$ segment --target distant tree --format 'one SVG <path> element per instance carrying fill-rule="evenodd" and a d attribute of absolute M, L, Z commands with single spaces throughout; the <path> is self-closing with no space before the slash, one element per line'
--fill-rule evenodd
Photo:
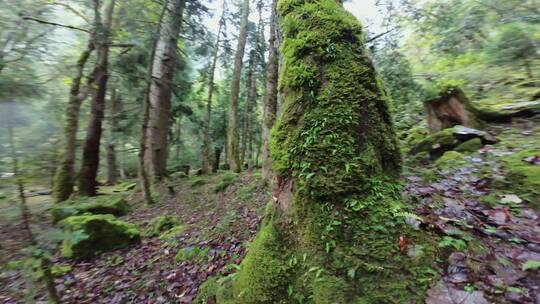
<path fill-rule="evenodd" d="M 270 180 L 271 176 L 270 140 L 270 131 L 275 123 L 278 106 L 278 86 L 279 60 L 277 34 L 277 0 L 273 0 L 271 8 L 270 27 L 269 50 L 268 62 L 266 69 L 266 89 L 264 98 L 263 123 L 262 167 L 262 174 L 265 179 Z"/>
<path fill-rule="evenodd" d="M 488 45 L 487 54 L 489 62 L 496 64 L 512 64 L 519 62 L 523 65 L 529 77 L 533 79 L 533 72 L 531 66 L 531 62 L 535 59 L 539 58 L 538 49 L 530 35 L 524 29 L 522 25 L 514 23 L 503 26 L 497 30 L 494 37 Z"/>
<path fill-rule="evenodd" d="M 233 76 L 231 86 L 231 91 L 227 132 L 228 163 L 232 171 L 239 172 L 241 168 L 239 151 L 238 117 L 238 102 L 240 91 L 240 84 L 243 61 L 247 39 L 247 32 L 249 12 L 249 0 L 243 0 L 243 3 L 241 11 L 241 16 L 240 31 L 238 39 L 238 43 L 235 56 Z"/>

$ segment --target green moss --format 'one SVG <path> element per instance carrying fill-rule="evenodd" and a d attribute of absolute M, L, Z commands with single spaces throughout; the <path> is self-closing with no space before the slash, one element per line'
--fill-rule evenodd
<path fill-rule="evenodd" d="M 467 164 L 467 160 L 466 160 L 464 155 L 458 152 L 454 151 L 447 151 L 441 158 L 436 161 L 436 165 L 439 169 L 446 170 L 455 169 L 463 166 Z"/>
<path fill-rule="evenodd" d="M 103 252 L 125 247 L 140 241 L 140 233 L 135 225 L 116 219 L 113 215 L 84 215 L 80 216 L 71 216 L 59 222 L 59 226 L 73 235 L 62 242 L 62 256 L 70 258 L 88 258 Z"/>
<path fill-rule="evenodd" d="M 482 142 L 480 138 L 475 138 L 470 140 L 469 140 L 461 144 L 457 147 L 456 146 L 455 151 L 464 153 L 469 152 L 475 152 L 482 148 L 483 146 Z"/>
<path fill-rule="evenodd" d="M 502 158 L 505 170 L 507 173 L 503 186 L 512 190 L 521 197 L 529 202 L 536 209 L 540 208 L 540 165 L 535 165 L 524 161 L 525 158 L 539 156 L 538 150 L 534 149 L 526 149 L 512 155 Z"/>
<path fill-rule="evenodd" d="M 111 214 L 117 216 L 122 216 L 127 214 L 131 209 L 131 207 L 123 197 L 119 195 L 105 195 L 91 198 L 87 197 L 81 197 L 60 203 L 51 208 L 51 214 L 53 222 L 56 223 L 70 216 L 88 214 Z"/>
<path fill-rule="evenodd" d="M 191 182 L 191 186 L 194 187 L 198 187 L 203 185 L 207 183 L 207 180 L 205 178 L 197 177 L 198 178 L 194 178 Z"/>
<path fill-rule="evenodd" d="M 440 131 L 429 136 L 419 142 L 411 149 L 410 153 L 413 155 L 417 154 L 421 152 L 428 152 L 432 151 L 436 147 L 442 150 L 451 150 L 460 143 L 454 136 L 454 128 L 449 128 Z"/>
<path fill-rule="evenodd" d="M 166 215 L 167 216 L 159 216 L 153 219 L 149 225 L 149 227 L 145 234 L 145 236 L 150 237 L 154 237 L 160 235 L 162 232 L 167 231 L 175 227 L 180 225 L 180 224 L 179 220 L 175 217 Z"/>
<path fill-rule="evenodd" d="M 214 192 L 220 192 L 224 190 L 230 185 L 234 183 L 237 179 L 238 178 L 238 174 L 233 172 L 227 172 L 222 176 L 220 182 L 214 186 Z"/>
<path fill-rule="evenodd" d="M 179 236 L 183 234 L 185 230 L 185 227 L 183 226 L 176 226 L 162 233 L 159 237 L 160 240 L 165 241 Z"/>
<path fill-rule="evenodd" d="M 51 268 L 51 274 L 55 277 L 60 277 L 72 271 L 72 267 L 68 265 L 53 265 Z"/>
<path fill-rule="evenodd" d="M 204 262 L 208 257 L 209 248 L 203 248 L 195 246 L 191 246 L 180 249 L 179 251 L 175 257 L 175 262 L 179 263 L 186 262 L 193 262 L 191 261 L 202 263 L 200 262 Z"/>
<path fill-rule="evenodd" d="M 238 296 L 237 301 L 241 303 L 285 303 L 284 296 L 287 292 L 287 287 L 289 283 L 288 276 L 289 267 L 286 263 L 287 250 L 283 245 L 278 231 L 270 221 L 264 225 L 249 248 L 249 253 L 246 258 L 242 263 L 242 268 L 237 275 L 234 285 L 234 293 Z"/>

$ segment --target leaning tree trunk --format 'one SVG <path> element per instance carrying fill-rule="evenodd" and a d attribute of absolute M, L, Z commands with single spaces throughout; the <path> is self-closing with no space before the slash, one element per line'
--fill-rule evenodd
<path fill-rule="evenodd" d="M 444 129 L 450 128 L 457 125 L 462 125 L 467 127 L 476 128 L 481 127 L 481 123 L 474 113 L 475 111 L 465 94 L 460 88 L 449 88 L 440 93 L 440 96 L 434 99 L 424 102 L 424 106 L 426 110 L 429 132 L 432 134 Z"/>
<path fill-rule="evenodd" d="M 208 92 L 206 110 L 205 118 L 204 123 L 203 138 L 202 161 L 202 173 L 204 174 L 208 173 L 210 160 L 210 127 L 212 107 L 212 101 L 214 93 L 215 85 L 215 74 L 219 53 L 219 49 L 221 41 L 221 34 L 222 30 L 225 20 L 225 8 L 224 6 L 221 18 L 219 22 L 219 26 L 215 45 L 214 46 L 214 50 L 212 62 L 210 69 L 208 83 Z"/>
<path fill-rule="evenodd" d="M 148 164 L 153 176 L 160 179 L 166 175 L 168 152 L 168 137 L 171 124 L 171 100 L 172 96 L 173 78 L 177 61 L 177 46 L 182 22 L 182 18 L 185 5 L 185 0 L 170 0 L 166 5 L 167 8 L 161 25 L 154 58 L 151 87 L 150 90 L 150 106 L 148 135 L 149 145 L 148 150 L 150 163 Z"/>
<path fill-rule="evenodd" d="M 244 0 L 243 3 L 240 30 L 236 52 L 234 65 L 233 76 L 231 87 L 231 96 L 229 108 L 229 115 L 227 131 L 227 145 L 228 161 L 230 169 L 235 172 L 240 172 L 241 167 L 238 143 L 238 128 L 237 124 L 238 108 L 238 103 L 240 87 L 241 73 L 243 65 L 243 60 L 247 38 L 247 31 L 249 12 L 249 0 Z"/>
<path fill-rule="evenodd" d="M 278 84 L 279 64 L 277 38 L 277 0 L 273 0 L 270 25 L 269 54 L 266 73 L 266 91 L 264 99 L 263 124 L 263 129 L 262 162 L 262 175 L 267 180 L 271 180 L 272 174 L 271 168 L 272 164 L 270 156 L 270 132 L 275 122 L 277 113 L 278 101 Z"/>
<path fill-rule="evenodd" d="M 93 72 L 93 85 L 97 88 L 93 94 L 93 98 L 91 106 L 91 114 L 88 124 L 86 137 L 83 150 L 83 154 L 82 165 L 79 178 L 79 194 L 87 196 L 93 196 L 97 194 L 97 174 L 99 167 L 100 155 L 100 145 L 102 133 L 102 125 L 104 112 L 108 78 L 108 59 L 110 40 L 110 34 L 115 2 L 115 0 L 109 0 L 105 7 L 105 16 L 103 23 L 99 22 L 96 32 L 96 40 L 97 56 L 95 68 Z"/>
<path fill-rule="evenodd" d="M 403 217 L 399 183 L 400 167 L 400 155 L 386 96 L 365 47 L 360 23 L 351 14 L 346 12 L 339 0 L 281 0 L 278 6 L 282 19 L 284 38 L 282 49 L 284 56 L 282 78 L 280 82 L 284 101 L 283 110 L 272 134 L 271 154 L 277 181 L 273 196 L 276 200 L 268 210 L 265 220 L 238 272 L 232 279 L 232 287 L 225 287 L 234 297 L 232 303 L 421 303 L 433 271 L 428 267 L 433 260 L 432 248 L 424 239 L 425 235 L 408 227 Z M 409 254 L 415 258 L 408 257 L 407 242 L 414 245 Z M 223 289 L 218 298 L 218 303 L 225 294 Z"/>

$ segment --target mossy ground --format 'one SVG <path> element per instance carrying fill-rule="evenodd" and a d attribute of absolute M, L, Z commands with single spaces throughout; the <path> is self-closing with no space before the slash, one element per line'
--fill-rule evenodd
<path fill-rule="evenodd" d="M 131 301 L 154 302 L 164 300 L 169 303 L 178 302 L 178 295 L 183 295 L 183 299 L 194 297 L 198 286 L 210 275 L 234 273 L 245 254 L 246 246 L 258 229 L 260 220 L 270 196 L 267 186 L 262 180 L 259 172 L 255 171 L 251 174 L 232 174 L 225 172 L 197 177 L 187 177 L 171 178 L 167 184 L 155 186 L 162 200 L 154 206 L 145 206 L 138 191 L 127 193 L 127 199 L 133 211 L 118 219 L 139 226 L 141 232 L 148 232 L 141 239 L 141 243 L 101 254 L 88 260 L 65 259 L 58 254 L 53 256 L 53 262 L 60 267 L 54 267 L 61 296 L 66 303 L 94 302 L 98 299 L 110 303 L 120 292 Z M 25 244 L 20 241 L 25 238 L 21 231 L 18 205 L 0 205 L 0 217 L 7 220 L 0 222 L 4 237 L 0 251 L 1 255 L 12 261 L 24 256 L 22 251 Z M 28 290 L 34 290 L 38 300 L 43 300 L 45 294 L 40 285 L 29 285 L 24 279 L 21 266 L 6 268 L 1 264 L 6 260 L 0 259 L 0 293 L 21 302 Z M 45 212 L 50 205 L 48 196 L 31 197 L 34 232 L 43 237 L 51 237 L 48 233 L 53 231 L 49 212 Z M 188 254 L 174 259 L 185 248 L 198 248 L 193 258 Z M 228 186 L 216 193 L 214 188 L 225 180 Z M 169 186 L 174 188 L 176 195 L 170 195 Z M 205 180 L 204 184 L 193 187 L 201 179 Z M 116 289 L 122 281 L 122 291 Z"/>

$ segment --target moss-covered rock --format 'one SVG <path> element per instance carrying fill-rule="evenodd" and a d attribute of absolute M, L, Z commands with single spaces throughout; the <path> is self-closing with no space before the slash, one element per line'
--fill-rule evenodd
<path fill-rule="evenodd" d="M 444 170 L 455 169 L 467 164 L 467 162 L 464 155 L 458 152 L 454 151 L 449 151 L 445 153 L 444 154 L 444 155 L 436 161 L 436 166 L 441 169 Z"/>
<path fill-rule="evenodd" d="M 497 138 L 484 131 L 479 130 L 458 125 L 451 128 L 444 129 L 429 136 L 424 139 L 411 148 L 409 154 L 414 155 L 422 152 L 426 152 L 430 154 L 432 158 L 437 158 L 444 154 L 447 151 L 453 150 L 461 144 L 474 139 L 479 139 L 482 144 L 493 144 L 498 142 Z"/>
<path fill-rule="evenodd" d="M 175 217 L 167 215 L 163 216 L 159 216 L 153 219 L 149 224 L 149 226 L 145 234 L 145 236 L 150 237 L 154 237 L 158 236 L 162 233 L 180 225 L 180 221 Z"/>
<path fill-rule="evenodd" d="M 527 158 L 531 157 L 540 156 L 539 150 L 531 149 L 527 149 L 501 159 L 504 163 L 504 168 L 507 174 L 505 180 L 501 183 L 504 188 L 511 189 L 522 198 L 526 199 L 535 209 L 540 209 L 540 165 L 534 164 L 526 161 Z"/>
<path fill-rule="evenodd" d="M 123 248 L 140 241 L 140 233 L 135 225 L 119 220 L 111 215 L 84 215 L 80 216 L 71 216 L 59 222 L 59 226 L 73 236 L 64 240 L 62 244 L 62 256 L 70 258 L 89 258 L 107 251 Z"/>
<path fill-rule="evenodd" d="M 482 148 L 483 147 L 482 140 L 479 138 L 475 138 L 464 142 L 457 147 L 455 149 L 456 152 L 460 152 L 464 153 L 469 152 L 475 152 Z"/>
<path fill-rule="evenodd" d="M 60 203 L 51 208 L 51 214 L 53 222 L 56 223 L 68 217 L 77 215 L 92 214 L 111 214 L 115 216 L 123 216 L 130 212 L 131 207 L 123 197 L 119 195 L 103 195 L 105 196 L 89 197 L 81 197 Z"/>
<path fill-rule="evenodd" d="M 435 153 L 441 155 L 446 151 L 452 150 L 456 146 L 461 142 L 454 136 L 453 128 L 448 128 L 428 136 L 419 142 L 410 150 L 410 154 L 414 155 L 423 152 L 431 153 Z"/>

